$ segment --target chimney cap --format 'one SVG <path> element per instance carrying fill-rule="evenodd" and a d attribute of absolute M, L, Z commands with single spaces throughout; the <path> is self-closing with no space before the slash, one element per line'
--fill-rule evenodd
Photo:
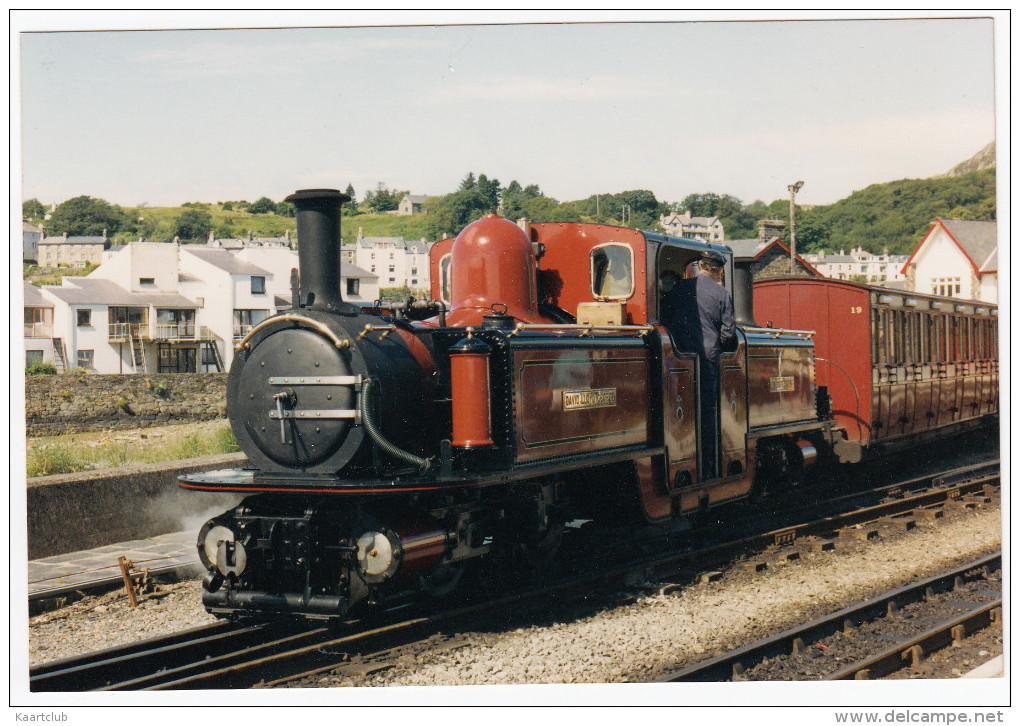
<path fill-rule="evenodd" d="M 350 196 L 336 189 L 305 189 L 296 191 L 283 201 L 292 202 L 309 199 L 337 199 L 342 203 L 350 201 Z"/>

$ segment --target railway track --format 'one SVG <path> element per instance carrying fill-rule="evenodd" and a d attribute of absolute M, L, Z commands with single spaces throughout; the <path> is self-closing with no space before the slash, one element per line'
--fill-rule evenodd
<path fill-rule="evenodd" d="M 774 673 L 777 660 L 812 659 L 816 670 L 827 671 L 815 674 L 811 679 L 832 680 L 883 678 L 904 667 L 917 666 L 925 655 L 960 641 L 975 630 L 1001 622 L 1002 612 L 1001 580 L 993 574 L 1002 568 L 1000 552 L 927 580 L 890 591 L 864 603 L 847 608 L 709 660 L 685 668 L 659 678 L 657 682 L 695 682 L 764 679 L 754 677 L 753 670 L 770 661 Z M 913 635 L 888 635 L 890 623 L 902 625 L 900 614 L 905 607 L 922 603 L 933 603 L 941 597 L 940 614 L 914 619 L 921 625 Z M 867 655 L 853 659 L 849 664 L 841 664 L 846 656 L 838 656 L 840 641 L 855 641 L 849 652 L 869 651 Z M 797 664 L 784 664 L 789 672 L 801 667 Z M 760 676 L 768 674 L 771 669 L 762 669 Z"/>
<path fill-rule="evenodd" d="M 625 588 L 638 580 L 683 582 L 707 576 L 706 568 L 725 567 L 735 560 L 765 552 L 781 553 L 805 542 L 818 547 L 836 546 L 839 536 L 868 537 L 872 526 L 908 527 L 913 517 L 937 518 L 939 506 L 968 506 L 988 497 L 999 477 L 994 463 L 905 481 L 867 492 L 850 493 L 831 501 L 809 521 L 791 525 L 791 518 L 803 517 L 808 505 L 790 512 L 777 530 L 769 527 L 776 514 L 765 512 L 754 525 L 758 531 L 738 537 L 730 525 L 712 528 L 711 535 L 718 543 L 695 547 L 694 540 L 704 540 L 702 529 L 693 538 L 689 532 L 622 548 L 611 566 L 596 567 L 591 560 L 576 560 L 571 571 L 590 573 L 585 575 L 553 573 L 549 580 L 504 596 L 466 603 L 439 613 L 429 613 L 415 605 L 399 606 L 366 619 L 344 623 L 340 629 L 270 625 L 240 626 L 224 623 L 75 658 L 47 663 L 30 670 L 31 691 L 144 690 L 277 686 L 352 662 L 353 653 L 367 673 L 389 652 L 448 629 L 463 632 L 526 613 L 547 611 L 552 601 L 565 602 Z M 368 653 L 384 654 L 373 659 L 359 656 Z"/>

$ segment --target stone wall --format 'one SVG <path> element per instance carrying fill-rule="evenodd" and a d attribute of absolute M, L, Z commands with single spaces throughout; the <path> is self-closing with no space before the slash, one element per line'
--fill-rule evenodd
<path fill-rule="evenodd" d="M 186 373 L 182 374 L 124 374 L 114 375 L 82 374 L 29 376 L 25 378 L 26 426 L 29 437 L 93 430 L 130 429 L 224 418 L 226 414 L 226 373 Z"/>
<path fill-rule="evenodd" d="M 229 492 L 219 493 L 183 490 L 178 485 L 177 477 L 183 474 L 244 466 L 248 462 L 243 454 L 236 453 L 166 463 L 148 464 L 96 471 L 46 476 L 29 479 L 27 486 L 27 531 L 28 559 L 35 559 L 180 531 L 194 531 L 197 540 L 198 530 L 206 520 L 236 505 L 243 496 Z"/>

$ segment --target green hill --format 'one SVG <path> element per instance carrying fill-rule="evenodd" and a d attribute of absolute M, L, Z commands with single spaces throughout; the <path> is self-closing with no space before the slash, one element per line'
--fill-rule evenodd
<path fill-rule="evenodd" d="M 903 180 L 869 186 L 834 204 L 798 210 L 796 221 L 798 251 L 849 249 L 859 246 L 871 252 L 881 252 L 884 248 L 893 254 L 910 254 L 936 217 L 978 220 L 994 220 L 996 216 L 996 195 L 995 172 L 993 168 L 951 177 Z"/>

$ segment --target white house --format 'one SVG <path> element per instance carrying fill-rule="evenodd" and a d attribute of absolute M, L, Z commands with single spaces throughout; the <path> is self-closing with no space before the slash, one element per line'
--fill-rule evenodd
<path fill-rule="evenodd" d="M 419 240 L 406 240 L 402 237 L 364 237 L 360 229 L 354 251 L 354 264 L 361 269 L 378 276 L 378 288 L 406 287 L 419 291 L 428 291 L 430 286 L 429 249 L 431 245 L 423 238 Z"/>
<path fill-rule="evenodd" d="M 908 289 L 918 292 L 996 303 L 998 299 L 998 284 L 997 227 L 994 221 L 957 220 L 937 218 L 901 269 Z"/>
<path fill-rule="evenodd" d="M 109 279 L 87 277 L 65 277 L 61 286 L 45 286 L 39 290 L 45 298 L 54 302 L 52 347 L 58 372 L 65 367 L 78 367 L 95 372 L 110 373 L 154 372 L 183 372 L 194 369 L 197 342 L 195 322 L 196 304 L 177 293 L 168 291 L 134 292 L 126 290 Z"/>
<path fill-rule="evenodd" d="M 674 213 L 660 216 L 659 223 L 667 233 L 672 236 L 701 240 L 709 242 L 721 242 L 724 237 L 724 231 L 722 223 L 717 216 L 710 217 L 692 216 L 688 210 L 682 214 Z"/>
<path fill-rule="evenodd" d="M 59 371 L 76 366 L 98 373 L 147 373 L 227 370 L 231 361 L 235 344 L 262 320 L 292 305 L 290 274 L 298 265 L 298 253 L 286 246 L 270 245 L 235 249 L 171 243 L 134 242 L 105 251 L 100 266 L 86 277 L 64 277 L 62 286 L 25 287 L 25 319 L 26 365 L 36 360 L 52 360 Z M 346 301 L 364 304 L 378 299 L 376 276 L 351 265 L 341 264 L 342 295 Z"/>
<path fill-rule="evenodd" d="M 234 253 L 238 259 L 244 260 L 264 269 L 276 271 L 273 282 L 273 294 L 287 300 L 286 306 L 290 305 L 292 294 L 290 284 L 290 271 L 298 268 L 298 253 L 287 248 L 276 246 L 245 246 Z M 370 304 L 379 298 L 378 275 L 368 272 L 345 260 L 342 254 L 341 265 L 341 294 L 344 300 L 356 304 Z"/>
<path fill-rule="evenodd" d="M 425 213 L 424 204 L 428 197 L 427 195 L 416 195 L 406 194 L 398 206 L 397 214 L 401 216 L 405 216 Z"/>
<path fill-rule="evenodd" d="M 101 236 L 68 236 L 48 237 L 44 235 L 38 241 L 38 252 L 37 259 L 39 267 L 55 267 L 62 265 L 78 268 L 85 268 L 89 263 L 98 264 L 101 260 L 104 251 L 109 249 L 111 244 L 105 233 Z"/>
<path fill-rule="evenodd" d="M 39 289 L 27 282 L 23 282 L 24 304 L 24 326 L 25 366 L 38 362 L 48 362 L 56 364 L 53 341 L 54 336 L 53 331 L 54 302 L 43 294 Z"/>
<path fill-rule="evenodd" d="M 854 279 L 861 280 L 869 284 L 894 286 L 905 281 L 905 276 L 902 271 L 902 267 L 907 258 L 905 255 L 890 255 L 886 249 L 879 256 L 857 247 L 847 254 L 842 250 L 837 254 L 826 254 L 824 250 L 814 253 L 805 254 L 804 257 L 818 272 L 827 277 L 845 280 Z"/>
<path fill-rule="evenodd" d="M 42 237 L 43 232 L 40 228 L 27 222 L 23 221 L 22 225 L 23 237 L 23 259 L 29 261 L 38 261 L 39 249 L 39 243 Z"/>
<path fill-rule="evenodd" d="M 225 367 L 229 368 L 235 345 L 255 326 L 278 311 L 279 307 L 290 307 L 289 282 L 289 269 L 279 271 L 279 275 L 264 268 L 246 261 L 228 250 L 189 245 L 180 247 L 181 293 L 197 302 L 201 313 L 201 327 L 205 335 L 214 340 Z M 203 361 L 203 371 L 215 363 Z M 283 293 L 278 299 L 276 293 Z"/>

